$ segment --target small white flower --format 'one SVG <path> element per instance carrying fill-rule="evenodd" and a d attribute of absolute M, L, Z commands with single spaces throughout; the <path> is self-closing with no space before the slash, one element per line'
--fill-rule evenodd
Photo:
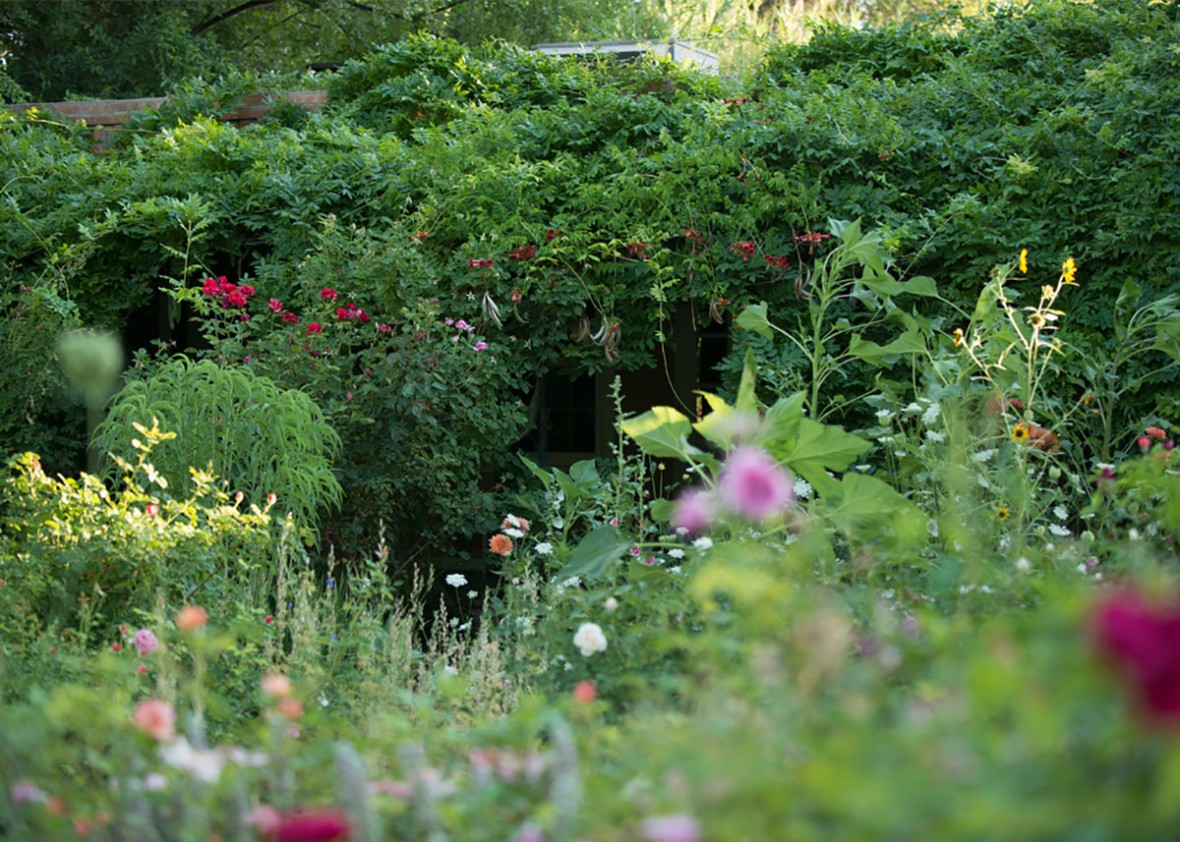
<path fill-rule="evenodd" d="M 172 742 L 160 747 L 159 752 L 161 758 L 166 764 L 185 771 L 203 782 L 212 784 L 218 780 L 224 765 L 224 760 L 220 754 L 213 750 L 195 748 L 182 736 Z"/>
<path fill-rule="evenodd" d="M 475 599 L 478 595 L 478 590 L 469 590 L 467 593 L 467 597 L 471 599 Z"/>
<path fill-rule="evenodd" d="M 535 545 L 534 550 L 538 555 L 551 555 L 553 552 L 553 545 L 548 542 L 541 542 Z"/>
<path fill-rule="evenodd" d="M 1031 568 L 1031 564 L 1027 558 L 1022 556 L 1015 561 L 1014 564 L 1015 568 L 1020 572 L 1028 572 Z"/>
<path fill-rule="evenodd" d="M 971 458 L 973 462 L 980 463 L 987 462 L 995 455 L 996 451 L 995 449 L 988 449 L 973 454 Z"/>
<path fill-rule="evenodd" d="M 525 533 L 521 530 L 516 528 L 506 528 L 501 530 L 504 534 L 516 539 L 523 538 Z"/>
<path fill-rule="evenodd" d="M 669 568 L 668 567 L 668 572 L 672 574 L 678 574 L 681 570 L 681 566 L 674 566 Z"/>
<path fill-rule="evenodd" d="M 926 528 L 929 535 L 936 538 L 939 536 L 939 526 L 936 520 L 931 519 L 926 523 Z"/>
<path fill-rule="evenodd" d="M 912 402 L 905 407 L 904 407 L 903 411 L 911 414 L 923 411 L 922 410 L 922 407 L 915 402 Z"/>
<path fill-rule="evenodd" d="M 581 579 L 576 576 L 564 580 L 561 584 L 561 588 L 573 588 L 581 585 Z"/>
<path fill-rule="evenodd" d="M 445 580 L 446 584 L 456 588 L 462 587 L 468 584 L 468 580 L 463 574 L 457 573 L 453 573 L 446 576 Z"/>
<path fill-rule="evenodd" d="M 613 612 L 618 608 L 619 604 L 617 599 L 613 596 L 607 598 L 603 604 L 606 611 Z"/>
<path fill-rule="evenodd" d="M 693 546 L 700 550 L 706 550 L 713 547 L 713 540 L 707 536 L 702 536 L 693 542 Z"/>
<path fill-rule="evenodd" d="M 938 418 L 940 414 L 940 405 L 936 401 L 928 407 L 923 414 L 922 419 L 923 423 L 928 426 L 934 423 Z"/>
<path fill-rule="evenodd" d="M 319 704 L 322 708 L 326 708 L 330 706 L 330 701 L 326 696 L 321 695 L 318 699 Z"/>
<path fill-rule="evenodd" d="M 443 670 L 444 674 L 452 676 L 458 675 L 458 669 L 448 664 L 443 666 Z"/>
<path fill-rule="evenodd" d="M 598 652 L 605 651 L 608 645 L 607 640 L 600 626 L 595 623 L 582 623 L 574 635 L 573 642 L 583 656 L 588 657 Z"/>
<path fill-rule="evenodd" d="M 667 551 L 668 556 L 675 559 L 680 559 L 684 558 L 685 554 L 683 550 L 678 548 L 674 548 Z"/>
<path fill-rule="evenodd" d="M 555 519 L 552 524 L 554 529 L 560 530 L 564 528 L 564 521 L 561 519 Z"/>
<path fill-rule="evenodd" d="M 1087 572 L 1087 568 L 1084 563 L 1080 563 L 1076 566 L 1076 570 L 1080 573 L 1084 574 Z"/>
<path fill-rule="evenodd" d="M 1063 520 L 1067 520 L 1069 515 L 1067 510 L 1063 505 L 1059 505 L 1053 508 L 1053 513 L 1058 519 Z"/>
<path fill-rule="evenodd" d="M 812 491 L 812 486 L 804 479 L 800 477 L 796 477 L 793 484 L 794 495 L 798 499 L 806 500 L 810 498 Z"/>
<path fill-rule="evenodd" d="M 451 628 L 457 628 L 459 624 L 459 619 L 456 617 L 449 619 L 449 624 Z"/>
<path fill-rule="evenodd" d="M 1127 538 L 1132 541 L 1136 541 L 1140 539 L 1140 535 L 1139 531 L 1135 528 L 1131 528 L 1127 534 Z"/>
<path fill-rule="evenodd" d="M 876 416 L 879 421 L 883 423 L 888 421 L 893 418 L 894 414 L 892 410 L 886 409 L 881 409 L 876 412 Z"/>
<path fill-rule="evenodd" d="M 1048 524 L 1048 531 L 1059 537 L 1066 537 L 1071 535 L 1070 530 L 1058 524 Z"/>
<path fill-rule="evenodd" d="M 932 430 L 927 430 L 925 433 L 925 438 L 929 441 L 940 443 L 945 441 L 945 435 L 939 432 Z"/>
<path fill-rule="evenodd" d="M 984 585 L 979 589 L 984 593 L 990 594 L 994 592 L 988 585 Z"/>

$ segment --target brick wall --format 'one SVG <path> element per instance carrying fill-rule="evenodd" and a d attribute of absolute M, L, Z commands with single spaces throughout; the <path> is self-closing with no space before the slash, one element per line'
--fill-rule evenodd
<path fill-rule="evenodd" d="M 132 115 L 147 108 L 159 108 L 165 101 L 164 97 L 117 100 L 38 103 L 1 106 L 9 111 L 20 113 L 33 107 L 62 119 L 83 122 L 94 129 L 93 134 L 96 150 L 110 145 L 113 136 Z M 274 98 L 268 95 L 251 95 L 242 98 L 236 108 L 218 116 L 223 120 L 241 126 L 258 121 L 273 108 Z M 323 91 L 297 91 L 282 95 L 282 102 L 299 105 L 310 111 L 318 111 L 328 102 L 328 94 Z"/>

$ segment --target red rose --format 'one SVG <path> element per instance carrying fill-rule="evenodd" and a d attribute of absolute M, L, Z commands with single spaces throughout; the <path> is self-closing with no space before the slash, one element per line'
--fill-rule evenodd
<path fill-rule="evenodd" d="M 322 326 L 316 322 L 312 322 L 307 325 L 306 330 L 306 334 L 310 335 L 313 334 L 318 334 L 322 333 Z"/>

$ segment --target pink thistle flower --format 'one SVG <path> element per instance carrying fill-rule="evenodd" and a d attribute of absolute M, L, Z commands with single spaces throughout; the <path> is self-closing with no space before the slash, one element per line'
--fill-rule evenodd
<path fill-rule="evenodd" d="M 145 628 L 137 631 L 134 636 L 133 642 L 138 651 L 141 656 L 147 656 L 155 652 L 158 648 L 159 644 L 157 638 L 151 630 Z"/>
<path fill-rule="evenodd" d="M 756 447 L 740 447 L 731 452 L 718 477 L 717 489 L 720 499 L 734 513 L 749 520 L 761 521 L 790 506 L 794 498 L 793 484 L 790 475 L 765 451 Z"/>
<path fill-rule="evenodd" d="M 138 702 L 132 713 L 133 723 L 137 729 L 162 742 L 170 740 L 175 736 L 175 728 L 176 714 L 174 708 L 166 702 L 158 699 L 149 699 Z"/>
<path fill-rule="evenodd" d="M 715 517 L 713 496 L 702 489 L 697 488 L 688 490 L 679 496 L 670 523 L 675 531 L 688 535 L 695 535 L 705 531 L 711 526 Z"/>

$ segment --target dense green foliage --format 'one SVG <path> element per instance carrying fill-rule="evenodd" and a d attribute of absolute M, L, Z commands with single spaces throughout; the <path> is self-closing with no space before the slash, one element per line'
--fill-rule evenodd
<path fill-rule="evenodd" d="M 1077 257 L 1083 294 L 1072 301 L 1064 341 L 1114 358 L 1110 317 L 1127 277 L 1138 279 L 1138 304 L 1167 292 L 1180 240 L 1173 185 L 1176 62 L 1165 35 L 1177 27 L 1174 5 L 1119 2 L 1097 6 L 1053 2 L 976 21 L 949 17 L 877 31 L 821 30 L 808 44 L 774 50 L 747 90 L 654 61 L 624 66 L 567 62 L 508 47 L 465 48 L 426 36 L 410 38 L 346 66 L 331 84 L 332 106 L 315 116 L 282 109 L 274 119 L 240 131 L 198 115 L 219 97 L 207 84 L 180 88 L 166 115 L 147 115 L 114 152 L 92 155 L 83 136 L 38 115 L 5 118 L 0 141 L 8 173 L 0 219 L 8 233 L 0 248 L 8 281 L 66 301 L 82 323 L 118 327 L 152 312 L 181 315 L 177 303 L 203 273 L 249 280 L 268 297 L 305 306 L 320 286 L 333 286 L 376 313 L 434 312 L 471 323 L 498 353 L 495 378 L 471 380 L 470 406 L 512 405 L 544 371 L 643 367 L 664 357 L 674 307 L 688 302 L 699 325 L 764 299 L 776 325 L 807 318 L 807 298 L 828 218 L 859 219 L 883 232 L 896 277 L 933 276 L 943 298 L 911 311 L 925 328 L 945 333 L 964 323 L 990 268 L 1028 249 L 1032 276 L 1053 278 L 1066 255 Z M 1118 375 L 1137 385 L 1109 407 L 1105 451 L 1128 446 L 1132 422 L 1171 414 L 1176 398 L 1160 379 L 1136 380 L 1165 359 L 1151 351 Z M 457 465 L 466 447 L 481 460 L 524 433 L 524 414 L 510 411 L 440 448 Z M 1094 361 L 1053 384 L 1039 420 L 1047 424 L 1105 374 Z M 879 369 L 850 364 L 828 384 L 835 399 L 863 392 Z M 769 368 L 790 375 L 803 361 L 786 346 L 772 353 L 764 341 L 746 337 Z M 42 438 L 15 406 L 6 406 L 5 423 L 17 448 Z M 855 315 L 859 303 L 840 297 L 825 315 L 831 324 Z M 401 335 L 417 336 L 420 319 L 385 316 Z M 472 494 L 470 476 L 456 486 L 455 506 Z M 489 509 L 455 527 L 477 532 Z M 249 89 L 237 78 L 225 87 L 224 99 Z M 345 454 L 360 452 L 357 440 L 342 430 Z M 862 412 L 841 419 L 854 427 L 870 420 Z M 904 393 L 909 374 L 899 370 L 894 388 Z M 888 339 L 880 325 L 864 341 Z M 784 394 L 798 377 L 777 379 Z M 402 464 L 393 475 L 420 477 Z"/>

